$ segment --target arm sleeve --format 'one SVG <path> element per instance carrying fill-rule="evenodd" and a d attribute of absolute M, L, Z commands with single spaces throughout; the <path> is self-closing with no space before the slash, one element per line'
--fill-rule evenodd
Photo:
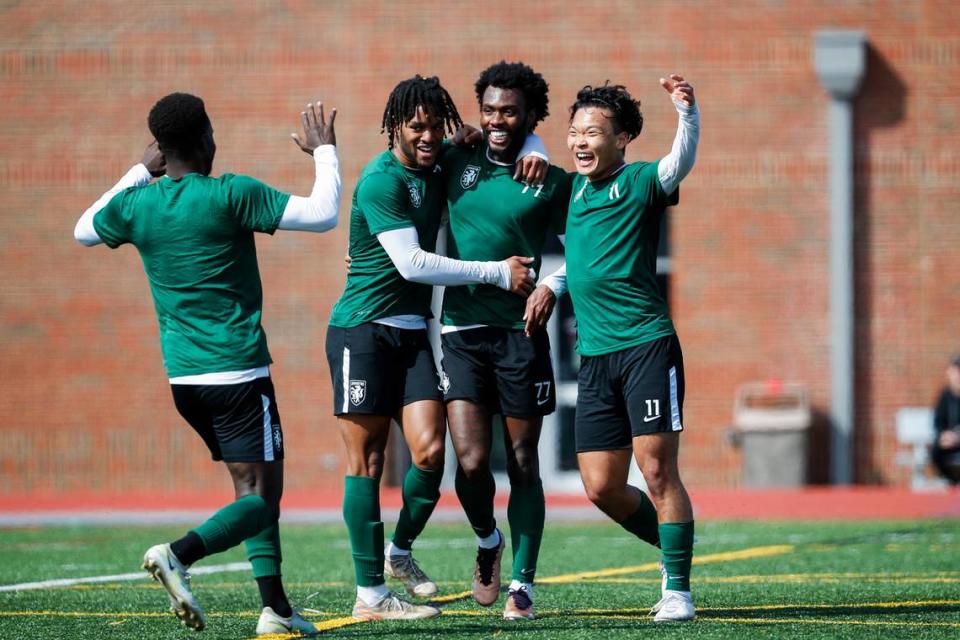
<path fill-rule="evenodd" d="M 86 246 L 93 246 L 103 243 L 106 239 L 99 235 L 94 224 L 94 217 L 102 210 L 121 192 L 126 188 L 148 184 L 153 177 L 142 163 L 134 166 L 110 189 L 106 192 L 85 211 L 75 225 L 74 236 L 77 241 Z M 115 245 L 108 241 L 108 246 L 115 247 L 123 243 L 122 239 L 116 239 Z"/>
<path fill-rule="evenodd" d="M 377 238 L 386 251 L 394 265 L 403 278 L 409 281 L 425 284 L 449 286 L 472 284 L 491 284 L 510 291 L 511 277 L 509 265 L 504 261 L 460 261 L 424 251 L 419 244 L 419 238 L 416 230 L 413 226 L 378 233 Z"/>
<path fill-rule="evenodd" d="M 291 195 L 284 209 L 277 229 L 322 232 L 332 229 L 337 225 L 341 194 L 341 178 L 335 145 L 322 145 L 313 152 L 315 167 L 315 182 L 309 198 Z"/>
<path fill-rule="evenodd" d="M 221 178 L 227 185 L 230 210 L 243 228 L 253 231 L 273 234 L 277 229 L 291 195 L 277 190 L 251 177 L 236 175 L 225 175 Z"/>
<path fill-rule="evenodd" d="M 663 192 L 670 195 L 676 190 L 682 180 L 689 174 L 695 163 L 700 131 L 700 116 L 698 104 L 688 107 L 681 102 L 673 101 L 679 115 L 678 128 L 670 153 L 661 159 L 658 165 L 658 175 Z"/>
<path fill-rule="evenodd" d="M 551 274 L 545 277 L 540 284 L 544 285 L 551 289 L 558 298 L 566 293 L 567 289 L 566 266 L 565 261 L 560 267 Z M 565 244 L 565 234 L 558 234 L 558 238 L 562 244 Z"/>
<path fill-rule="evenodd" d="M 539 157 L 548 162 L 549 158 L 546 148 L 541 138 L 536 133 L 529 133 L 526 137 L 523 145 L 519 151 L 517 157 L 518 160 L 530 155 Z"/>

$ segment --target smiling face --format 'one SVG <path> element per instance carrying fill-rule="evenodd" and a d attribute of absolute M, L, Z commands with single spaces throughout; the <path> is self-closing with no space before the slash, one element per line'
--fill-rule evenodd
<path fill-rule="evenodd" d="M 515 161 L 516 156 L 523 144 L 529 131 L 530 114 L 526 110 L 524 97 L 521 91 L 514 89 L 503 89 L 489 85 L 484 92 L 480 107 L 480 125 L 486 139 L 491 156 L 497 161 L 511 163 Z"/>
<path fill-rule="evenodd" d="M 631 138 L 626 132 L 615 133 L 614 121 L 610 109 L 597 106 L 586 106 L 578 109 L 571 118 L 567 141 L 568 147 L 573 153 L 574 164 L 578 173 L 593 181 L 601 180 L 609 175 L 623 164 L 625 149 Z"/>
<path fill-rule="evenodd" d="M 443 118 L 429 114 L 422 107 L 418 107 L 413 117 L 402 124 L 397 133 L 397 143 L 393 150 L 394 154 L 403 165 L 411 168 L 420 169 L 433 167 L 438 158 L 441 144 L 445 136 L 445 124 Z"/>

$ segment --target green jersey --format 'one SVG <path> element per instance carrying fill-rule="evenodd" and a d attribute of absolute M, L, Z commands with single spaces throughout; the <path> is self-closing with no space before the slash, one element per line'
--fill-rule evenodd
<path fill-rule="evenodd" d="M 138 249 L 148 278 L 158 320 L 164 362 L 169 377 L 244 370 L 264 366 L 271 362 L 266 337 L 261 324 L 262 290 L 253 231 L 275 232 L 290 196 L 251 178 L 229 174 L 216 178 L 190 173 L 179 179 L 165 178 L 146 186 L 129 188 L 114 196 L 94 217 L 93 224 L 98 236 L 112 249 L 129 242 Z"/>
<path fill-rule="evenodd" d="M 658 163 L 635 162 L 627 165 L 617 173 L 599 182 L 590 182 L 582 175 L 575 176 L 572 184 L 565 241 L 568 290 L 571 296 L 578 324 L 578 350 L 581 355 L 596 356 L 621 350 L 676 333 L 656 280 L 656 258 L 660 224 L 666 207 L 676 203 L 677 192 L 664 194 L 658 175 Z"/>
<path fill-rule="evenodd" d="M 387 150 L 376 157 L 363 169 L 353 195 L 350 222 L 349 254 L 351 259 L 345 290 L 333 309 L 330 324 L 342 328 L 349 328 L 381 318 L 400 315 L 415 315 L 431 317 L 432 286 L 408 281 L 403 278 L 376 237 L 378 233 L 415 226 L 422 250 L 434 253 L 444 201 L 442 177 L 439 164 L 432 169 L 418 170 L 404 167 L 391 151 Z"/>
<path fill-rule="evenodd" d="M 533 268 L 540 272 L 542 249 L 550 229 L 561 235 L 564 231 L 570 188 L 570 178 L 560 167 L 550 166 L 543 186 L 528 186 L 513 180 L 514 167 L 490 161 L 485 143 L 474 148 L 450 148 L 443 159 L 449 219 L 448 256 L 459 260 L 498 261 L 514 256 L 529 256 L 535 259 Z M 526 303 L 523 298 L 493 285 L 477 284 L 445 288 L 441 323 L 456 326 L 479 324 L 521 330 L 525 325 L 523 318 Z"/>

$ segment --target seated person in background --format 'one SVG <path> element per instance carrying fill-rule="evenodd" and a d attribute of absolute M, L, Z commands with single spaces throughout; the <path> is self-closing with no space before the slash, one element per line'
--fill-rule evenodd
<path fill-rule="evenodd" d="M 935 435 L 931 455 L 932 461 L 941 475 L 955 485 L 960 483 L 960 355 L 956 355 L 946 370 L 947 384 L 940 396 L 935 409 L 934 416 Z"/>

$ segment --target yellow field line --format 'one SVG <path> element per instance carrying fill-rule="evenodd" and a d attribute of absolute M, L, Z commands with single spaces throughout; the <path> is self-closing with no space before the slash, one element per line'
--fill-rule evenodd
<path fill-rule="evenodd" d="M 872 583 L 893 584 L 960 584 L 960 577 L 919 576 L 889 577 L 881 575 L 861 575 L 853 576 L 822 574 L 773 574 L 769 575 L 719 576 L 696 577 L 697 585 L 704 584 L 793 584 L 836 583 L 853 580 Z M 660 584 L 661 578 L 597 578 L 589 581 L 593 583 L 610 584 Z"/>
<path fill-rule="evenodd" d="M 640 565 L 574 573 L 537 579 L 538 584 L 562 584 L 585 580 L 658 570 L 658 563 L 652 562 Z M 792 545 L 772 545 L 729 552 L 723 552 L 701 556 L 694 556 L 693 564 L 705 564 L 757 558 L 783 554 L 792 552 L 796 548 Z"/>
<path fill-rule="evenodd" d="M 757 618 L 715 618 L 709 617 L 710 622 L 736 623 L 747 624 L 796 624 L 819 625 L 883 626 L 922 627 L 960 628 L 960 623 L 943 622 L 897 621 L 841 620 L 819 618 L 779 618 L 775 619 Z"/>

